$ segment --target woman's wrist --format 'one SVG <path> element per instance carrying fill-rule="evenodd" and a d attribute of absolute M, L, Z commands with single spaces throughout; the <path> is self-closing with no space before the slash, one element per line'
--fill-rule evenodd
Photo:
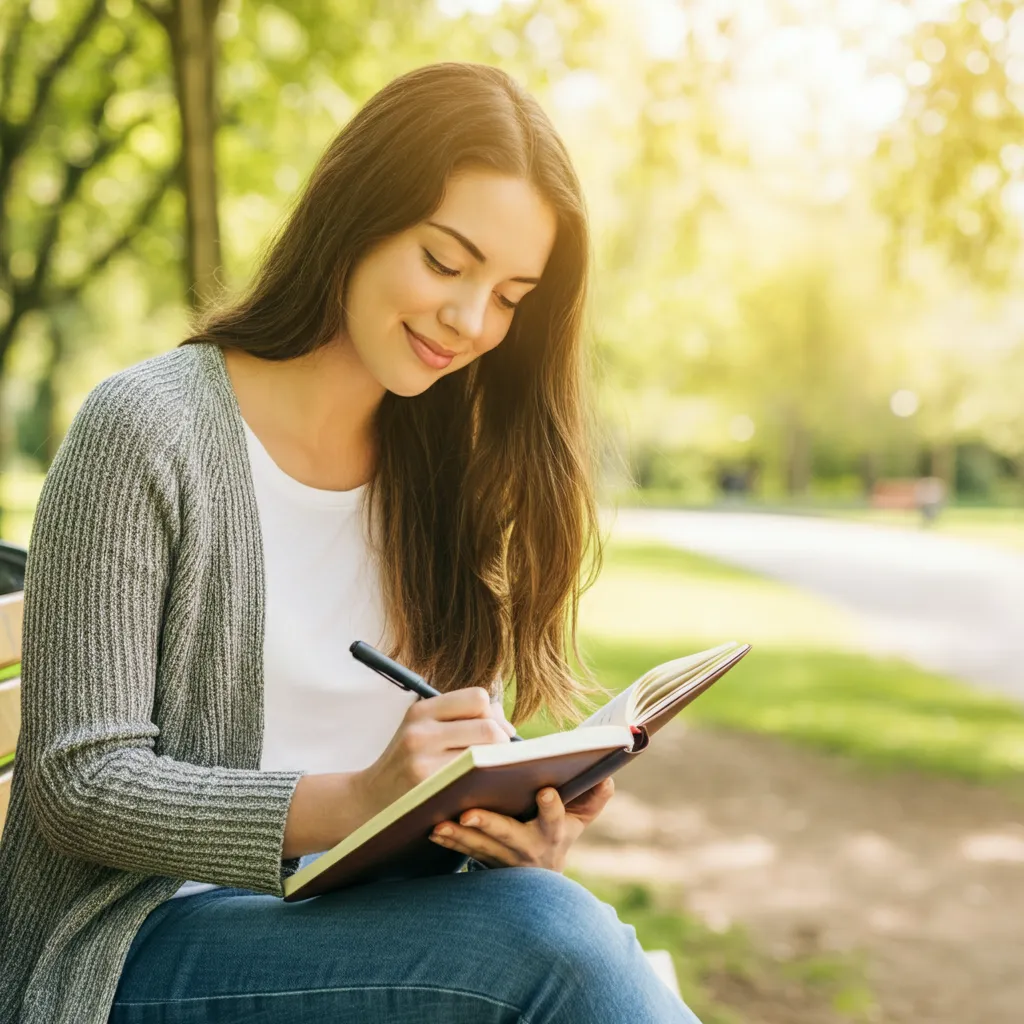
<path fill-rule="evenodd" d="M 374 811 L 364 772 L 305 774 L 298 780 L 289 809 L 285 829 L 282 859 L 289 859 L 329 849 L 345 838 L 372 816 Z"/>

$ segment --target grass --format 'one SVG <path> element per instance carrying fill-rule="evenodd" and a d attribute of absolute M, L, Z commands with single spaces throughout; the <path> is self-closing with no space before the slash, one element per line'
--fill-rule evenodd
<path fill-rule="evenodd" d="M 714 561 L 655 544 L 613 542 L 608 545 L 605 569 L 581 607 L 581 647 L 600 682 L 614 692 L 624 687 L 657 663 L 731 639 L 751 642 L 755 648 L 745 660 L 683 713 L 692 721 L 769 734 L 807 747 L 847 756 L 874 769 L 914 769 L 987 782 L 1024 779 L 1024 708 L 894 658 L 875 658 L 856 652 L 857 623 L 826 601 Z M 522 727 L 525 735 L 549 731 L 553 724 L 540 718 Z"/>
<path fill-rule="evenodd" d="M 607 545 L 600 580 L 583 597 L 580 614 L 581 634 L 590 637 L 657 644 L 667 641 L 678 644 L 677 650 L 698 650 L 734 638 L 757 646 L 852 651 L 860 649 L 861 624 L 858 618 L 840 607 L 796 589 L 698 555 L 654 543 L 612 542 Z"/>
<path fill-rule="evenodd" d="M 914 769 L 982 781 L 1024 778 L 1024 713 L 1017 706 L 895 660 L 880 660 L 848 653 L 792 649 L 754 650 L 745 660 L 683 713 L 690 720 L 772 735 L 806 746 L 851 757 L 875 769 Z M 587 638 L 585 652 L 602 682 L 617 691 L 652 666 L 686 651 L 710 647 L 710 640 L 656 644 Z"/>
<path fill-rule="evenodd" d="M 856 957 L 817 953 L 797 954 L 784 960 L 759 950 L 743 930 L 735 925 L 723 931 L 714 931 L 680 908 L 676 895 L 641 884 L 615 884 L 593 878 L 579 878 L 596 896 L 616 907 L 620 919 L 633 926 L 644 949 L 667 949 L 672 956 L 683 997 L 704 1024 L 740 1024 L 747 1019 L 739 1005 L 766 998 L 800 1006 L 802 1019 L 809 1019 L 850 1022 L 874 1020 L 874 1003 L 864 978 L 864 968 Z"/>

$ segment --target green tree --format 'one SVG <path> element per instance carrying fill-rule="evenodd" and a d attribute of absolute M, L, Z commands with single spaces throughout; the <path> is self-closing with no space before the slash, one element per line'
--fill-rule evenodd
<path fill-rule="evenodd" d="M 147 40 L 129 12 L 123 18 L 109 15 L 103 2 L 92 0 L 69 13 L 63 38 L 58 40 L 51 20 L 38 21 L 29 3 L 8 6 L 0 55 L 0 365 L 22 320 L 28 313 L 75 296 L 110 260 L 127 246 L 153 214 L 175 172 L 177 161 L 165 159 L 164 147 L 154 143 L 152 132 L 159 132 L 164 113 L 145 58 Z"/>
<path fill-rule="evenodd" d="M 998 286 L 1006 283 L 1017 266 L 1020 240 L 1019 219 L 1024 210 L 1024 12 L 1016 0 L 973 0 L 953 7 L 945 20 L 923 21 L 903 62 L 910 92 L 904 115 L 879 143 L 877 164 L 879 205 L 894 228 L 894 264 L 902 263 L 901 254 L 921 243 L 935 245 L 980 283 Z"/>
<path fill-rule="evenodd" d="M 868 387 L 870 375 L 864 361 L 866 346 L 857 319 L 853 317 L 850 298 L 840 286 L 841 276 L 828 260 L 810 252 L 801 261 L 784 265 L 743 291 L 740 297 L 743 327 L 735 342 L 731 386 L 760 428 L 764 457 L 773 462 L 778 454 L 781 477 L 788 495 L 806 495 L 811 482 L 816 446 L 827 440 L 834 444 L 849 436 L 870 402 Z"/>
<path fill-rule="evenodd" d="M 125 0 L 36 3 L 7 3 L 0 22 L 0 384 L 4 377 L 8 353 L 26 319 L 75 303 L 88 283 L 124 251 L 154 217 L 177 170 L 177 157 L 165 144 L 168 121 L 159 69 L 153 70 L 159 43 Z M 63 350 L 54 339 L 44 376 L 50 376 Z M 0 466 L 6 459 L 5 439 L 0 437 Z"/>

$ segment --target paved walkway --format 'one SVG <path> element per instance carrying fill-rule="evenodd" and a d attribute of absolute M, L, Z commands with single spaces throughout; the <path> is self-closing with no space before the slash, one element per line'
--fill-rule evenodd
<path fill-rule="evenodd" d="M 923 667 L 958 677 L 1024 701 L 1024 554 L 922 531 L 895 529 L 831 519 L 736 512 L 702 512 L 623 509 L 616 514 L 614 531 L 617 536 L 654 539 L 741 566 L 815 592 L 859 613 L 872 651 L 897 653 Z"/>

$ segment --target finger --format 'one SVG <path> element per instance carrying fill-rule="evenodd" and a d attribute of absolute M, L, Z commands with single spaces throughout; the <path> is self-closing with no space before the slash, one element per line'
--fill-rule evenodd
<path fill-rule="evenodd" d="M 453 823 L 443 823 L 430 836 L 431 841 L 447 849 L 451 849 L 476 859 L 489 866 L 522 866 L 523 860 L 519 855 L 492 838 L 474 829 L 464 828 Z"/>
<path fill-rule="evenodd" d="M 424 700 L 419 701 L 411 706 L 409 713 L 412 717 L 424 719 L 428 718 L 440 721 L 451 721 L 469 719 L 491 719 L 491 696 L 483 687 L 467 687 Z"/>
<path fill-rule="evenodd" d="M 517 866 L 522 866 L 517 864 L 510 864 L 479 852 L 474 853 L 472 850 L 453 840 L 443 841 L 431 838 L 435 844 L 463 855 L 474 859 L 489 868 L 497 868 Z"/>
<path fill-rule="evenodd" d="M 564 837 L 565 823 L 565 808 L 556 790 L 549 787 L 539 791 L 537 796 L 538 814 L 538 822 L 541 833 L 547 841 L 553 844 L 560 843 Z"/>
<path fill-rule="evenodd" d="M 601 813 L 616 791 L 612 778 L 607 778 L 601 783 L 586 792 L 566 805 L 566 813 L 580 820 L 584 824 L 588 824 Z"/>
<path fill-rule="evenodd" d="M 534 857 L 534 849 L 536 845 L 535 828 L 504 815 L 478 809 L 473 809 L 462 814 L 459 820 L 459 826 L 481 832 L 519 856 L 524 861 L 531 861 Z"/>
<path fill-rule="evenodd" d="M 506 733 L 510 737 L 515 735 L 515 728 L 506 718 L 503 705 L 500 701 L 493 701 L 491 704 L 491 716 Z"/>
<path fill-rule="evenodd" d="M 435 737 L 441 749 L 449 750 L 456 749 L 460 750 L 473 745 L 478 745 L 511 742 L 507 733 L 491 717 L 476 719 L 471 719 L 437 723 Z"/>
<path fill-rule="evenodd" d="M 609 777 L 583 793 L 566 805 L 566 810 L 570 812 L 578 812 L 583 809 L 597 805 L 603 807 L 615 792 L 614 781 Z"/>

